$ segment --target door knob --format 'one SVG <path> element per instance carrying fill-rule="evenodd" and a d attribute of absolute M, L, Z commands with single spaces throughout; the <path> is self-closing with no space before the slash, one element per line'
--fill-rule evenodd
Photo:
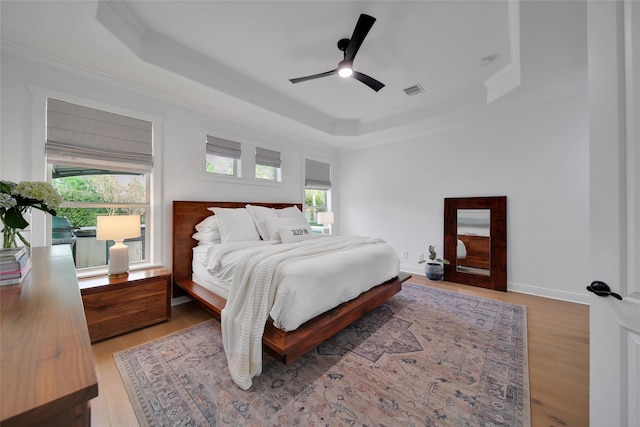
<path fill-rule="evenodd" d="M 593 281 L 586 289 L 591 292 L 599 296 L 603 297 L 612 296 L 618 300 L 622 300 L 622 298 L 618 293 L 612 292 L 609 286 L 605 283 L 601 281 Z"/>

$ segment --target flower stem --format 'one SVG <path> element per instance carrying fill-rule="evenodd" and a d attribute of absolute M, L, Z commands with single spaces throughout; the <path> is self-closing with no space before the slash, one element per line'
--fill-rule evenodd
<path fill-rule="evenodd" d="M 17 247 L 17 239 L 19 239 L 26 247 L 30 247 L 30 243 L 21 235 L 18 229 L 8 226 L 5 221 L 4 217 L 0 216 L 3 226 L 3 248 L 10 248 Z"/>

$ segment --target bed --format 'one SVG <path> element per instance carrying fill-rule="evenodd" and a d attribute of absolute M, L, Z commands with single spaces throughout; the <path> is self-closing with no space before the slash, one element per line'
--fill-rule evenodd
<path fill-rule="evenodd" d="M 274 326 L 271 317 L 266 323 L 262 341 L 264 349 L 285 364 L 291 363 L 355 321 L 363 315 L 377 307 L 401 290 L 402 284 L 411 276 L 401 273 L 395 277 L 380 284 L 372 284 L 373 287 L 359 296 L 309 320 L 294 330 L 286 332 Z M 231 209 L 244 208 L 247 202 L 239 202 L 173 201 L 173 274 L 174 280 L 173 297 L 187 295 L 220 320 L 222 311 L 226 304 L 226 299 L 193 279 L 192 262 L 193 251 L 198 242 L 192 238 L 196 224 L 213 215 L 209 208 L 213 207 Z M 281 209 L 292 207 L 291 203 L 250 203 L 254 205 Z M 293 204 L 300 209 L 301 204 Z"/>
<path fill-rule="evenodd" d="M 470 267 L 489 270 L 491 268 L 490 245 L 490 236 L 466 235 L 458 234 L 457 239 L 465 246 L 465 257 L 459 257 L 458 266 Z"/>

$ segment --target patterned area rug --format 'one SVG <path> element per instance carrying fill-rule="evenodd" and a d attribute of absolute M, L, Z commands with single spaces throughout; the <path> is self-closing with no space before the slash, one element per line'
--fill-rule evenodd
<path fill-rule="evenodd" d="M 209 425 L 260 426 L 530 426 L 530 413 L 527 350 L 526 307 L 466 295 L 419 285 L 404 284 L 402 292 L 290 366 L 286 366 L 264 354 L 263 373 L 254 379 L 253 387 L 246 391 L 239 389 L 230 378 L 223 349 L 219 323 L 213 320 L 143 345 L 113 354 L 141 425 L 156 426 L 205 426 Z"/>

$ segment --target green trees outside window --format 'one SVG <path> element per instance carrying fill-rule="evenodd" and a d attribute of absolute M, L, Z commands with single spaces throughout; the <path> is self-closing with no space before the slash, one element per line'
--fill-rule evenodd
<path fill-rule="evenodd" d="M 58 216 L 66 217 L 75 228 L 95 226 L 97 215 L 138 214 L 145 216 L 146 195 L 145 174 L 133 175 L 117 173 L 113 174 L 85 175 L 61 177 L 52 179 L 52 184 L 60 193 L 63 197 L 64 201 L 62 205 L 58 210 Z"/>
<path fill-rule="evenodd" d="M 317 221 L 317 213 L 327 211 L 328 190 L 305 189 L 305 195 L 304 212 L 308 222 L 312 226 L 317 226 L 321 225 Z"/>

